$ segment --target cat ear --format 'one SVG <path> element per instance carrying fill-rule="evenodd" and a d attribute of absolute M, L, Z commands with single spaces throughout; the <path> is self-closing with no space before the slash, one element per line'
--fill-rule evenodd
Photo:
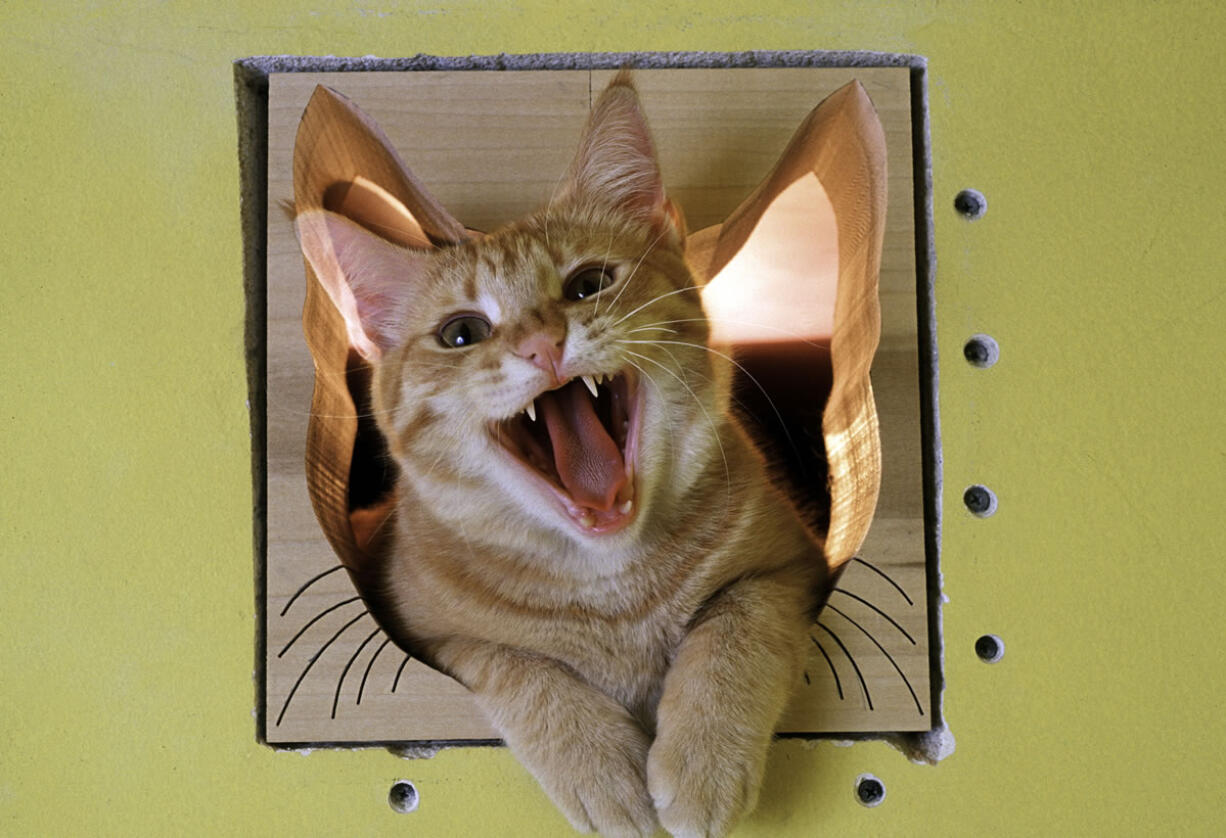
<path fill-rule="evenodd" d="M 579 149 L 572 163 L 562 195 L 580 201 L 601 203 L 616 207 L 657 226 L 670 225 L 677 229 L 677 211 L 666 198 L 650 132 L 629 72 L 623 70 L 610 83 L 595 103 L 582 137 Z"/>
<path fill-rule="evenodd" d="M 427 254 L 391 243 L 342 215 L 324 210 L 310 210 L 297 216 L 295 224 L 302 251 L 315 274 L 345 321 L 350 343 L 363 357 L 373 362 L 395 346 L 400 338 L 399 317 L 413 278 L 424 270 Z"/>

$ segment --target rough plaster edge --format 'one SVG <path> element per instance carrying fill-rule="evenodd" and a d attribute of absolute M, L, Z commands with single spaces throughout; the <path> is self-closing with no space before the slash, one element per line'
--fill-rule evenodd
<path fill-rule="evenodd" d="M 272 55 L 251 57 L 234 61 L 238 122 L 241 193 L 240 211 L 244 243 L 244 286 L 248 300 L 246 338 L 252 443 L 257 633 L 255 678 L 258 740 L 265 742 L 264 596 L 266 585 L 266 418 L 264 401 L 266 286 L 267 78 L 270 73 L 409 71 L 561 70 L 785 67 L 910 67 L 915 198 L 915 225 L 924 476 L 930 648 L 934 651 L 930 673 L 933 729 L 920 733 L 870 734 L 855 739 L 884 739 L 914 762 L 934 764 L 954 752 L 954 739 L 944 719 L 943 583 L 940 568 L 940 531 L 943 462 L 937 393 L 938 376 L 934 285 L 936 272 L 926 58 L 917 55 L 866 51 L 753 50 L 736 52 L 634 52 L 503 54 L 480 56 L 435 56 L 422 54 L 401 58 Z M 439 748 L 457 744 L 489 745 L 493 742 L 464 742 L 383 743 L 394 755 L 431 757 Z M 847 739 L 837 734 L 817 734 L 810 739 Z M 381 743 L 365 743 L 343 747 L 379 747 Z"/>

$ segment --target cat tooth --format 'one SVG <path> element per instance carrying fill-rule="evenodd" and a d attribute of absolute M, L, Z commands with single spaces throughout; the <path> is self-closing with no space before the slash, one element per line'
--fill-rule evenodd
<path fill-rule="evenodd" d="M 585 514 L 578 519 L 578 521 L 584 528 L 590 528 L 594 526 L 595 522 L 595 517 L 589 514 Z"/>
<path fill-rule="evenodd" d="M 524 409 L 532 423 L 536 421 L 536 415 L 535 402 L 534 400 Z"/>
<path fill-rule="evenodd" d="M 597 386 L 592 376 L 588 375 L 581 376 L 583 382 L 593 397 L 598 397 Z"/>
<path fill-rule="evenodd" d="M 633 507 L 633 500 L 626 500 L 619 508 L 619 512 L 622 514 L 629 514 Z"/>

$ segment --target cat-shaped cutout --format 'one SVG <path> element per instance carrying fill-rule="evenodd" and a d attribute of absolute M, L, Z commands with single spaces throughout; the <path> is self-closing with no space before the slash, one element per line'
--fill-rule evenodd
<path fill-rule="evenodd" d="M 355 196 L 360 199 L 359 203 L 376 206 L 383 205 L 390 205 L 384 193 L 391 193 L 395 189 L 395 184 L 382 177 L 379 178 L 379 185 L 375 186 L 375 180 L 368 178 L 364 178 L 364 175 L 372 172 L 372 167 L 365 165 L 347 173 L 348 181 L 341 177 L 336 181 L 341 185 L 328 184 L 329 188 L 321 190 L 321 194 L 326 195 L 330 204 L 335 207 L 339 204 L 347 210 L 352 207 Z M 417 229 L 408 231 L 408 238 L 410 243 L 415 242 L 420 246 L 425 241 L 444 244 L 447 249 L 454 249 L 454 242 L 463 240 L 467 235 L 458 224 L 453 224 L 453 229 L 450 235 L 441 235 L 437 229 L 427 232 L 425 228 L 429 222 L 423 223 L 416 220 L 426 214 L 420 212 L 415 217 L 411 212 L 397 212 L 392 214 L 397 216 L 399 220 L 394 221 L 394 225 L 405 225 L 405 217 L 417 225 Z M 644 329 L 649 331 L 638 333 L 631 337 L 623 335 L 623 339 L 632 340 L 642 340 L 652 335 L 651 329 L 655 328 L 651 324 L 660 322 L 659 316 L 655 319 L 647 321 L 639 320 L 632 324 L 633 328 Z M 385 224 L 384 219 L 374 220 L 368 217 L 363 217 L 361 211 L 347 211 L 345 215 L 361 218 L 366 224 L 386 233 L 391 224 Z M 692 316 L 696 313 L 681 306 L 681 308 L 667 312 L 668 319 L 680 321 L 701 318 L 701 311 L 697 311 L 697 317 Z M 657 329 L 655 333 L 665 335 L 667 339 L 677 338 L 678 342 L 699 343 L 704 342 L 699 340 L 691 340 L 695 335 L 687 334 L 676 335 Z M 665 373 L 653 366 L 647 361 L 640 359 L 635 359 L 639 363 L 656 374 L 662 381 L 665 387 L 670 386 L 666 383 L 671 380 Z M 353 334 L 346 329 L 342 329 L 341 333 L 342 337 L 341 344 L 342 348 L 347 345 L 360 345 L 358 341 L 353 339 Z M 631 345 L 630 350 L 653 357 L 649 353 L 655 351 L 658 347 L 650 347 L 645 344 Z M 680 304 L 685 303 L 690 294 L 685 293 L 678 293 L 669 301 Z M 664 354 L 656 354 L 653 359 L 658 363 L 669 364 L 674 362 Z M 339 411 L 317 410 L 316 415 L 322 418 L 336 415 Z M 405 206 L 413 200 L 420 200 L 420 196 L 411 195 L 405 198 L 396 201 Z M 678 354 L 686 351 L 683 347 L 676 345 L 666 345 L 671 353 Z M 350 510 L 344 509 L 344 513 L 351 521 L 356 517 L 367 515 L 374 518 L 369 511 L 361 512 L 356 516 L 350 516 Z M 335 312 L 336 308 L 326 297 L 322 299 L 327 311 Z M 597 291 L 592 300 L 593 304 L 603 309 L 603 305 L 599 299 L 601 291 Z M 372 324 L 373 339 L 379 339 L 379 332 L 378 323 Z M 669 214 L 666 210 L 664 214 L 674 227 L 676 227 L 675 215 Z M 478 342 L 470 348 L 474 351 L 490 341 L 486 340 Z M 342 510 L 350 499 L 341 494 L 341 502 Z M 341 237 L 345 236 L 349 232 L 353 232 L 351 228 L 342 227 Z M 319 331 L 308 329 L 308 338 L 311 338 L 313 333 L 318 337 Z M 702 235 L 701 233 L 691 237 L 691 243 L 695 240 L 699 240 Z M 349 563 L 351 568 L 361 568 L 360 563 Z M 320 378 L 317 377 L 317 397 L 319 393 Z M 372 589 L 367 585 L 362 588 L 365 593 Z M 697 385 L 687 377 L 686 382 L 693 386 Z M 399 238 L 399 232 L 387 238 Z M 609 287 L 610 291 L 616 290 L 617 286 L 613 285 Z M 622 296 L 623 301 L 630 292 L 626 291 Z M 637 282 L 647 275 L 641 275 L 634 281 Z M 580 280 L 577 276 L 562 278 Z M 614 434 L 610 433 L 609 437 L 617 442 Z M 730 229 L 735 229 L 735 225 L 725 225 Z M 604 280 L 596 279 L 596 286 Z M 360 391 L 360 387 L 353 387 L 353 391 Z M 370 663 L 366 668 L 366 673 L 370 672 Z M 699 363 L 694 369 L 703 369 Z M 827 642 L 825 636 L 821 636 L 822 642 Z M 316 352 L 317 362 L 320 357 L 320 353 Z M 680 387 L 673 385 L 676 390 L 680 392 Z M 317 492 L 316 499 L 323 496 Z M 666 328 L 673 328 L 678 324 L 674 324 Z M 622 312 L 626 311 L 626 307 L 622 306 Z M 349 477 L 348 473 L 343 475 L 345 478 Z M 344 360 L 340 368 L 344 368 Z M 673 369 L 683 369 L 678 366 Z M 334 380 L 344 381 L 344 378 Z M 696 417 L 698 411 L 693 411 Z M 611 298 L 605 297 L 606 302 Z M 362 541 L 358 537 L 355 541 Z M 347 493 L 352 496 L 354 492 Z M 373 665 L 374 658 L 370 661 Z M 375 649 L 375 645 L 369 648 Z M 364 330 L 361 334 L 366 334 Z M 352 367 L 357 368 L 356 364 Z M 381 348 L 377 350 L 382 352 Z"/>

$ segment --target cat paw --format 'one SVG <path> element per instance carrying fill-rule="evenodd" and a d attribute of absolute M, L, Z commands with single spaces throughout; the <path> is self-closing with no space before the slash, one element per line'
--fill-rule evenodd
<path fill-rule="evenodd" d="M 657 831 L 659 824 L 653 802 L 647 791 L 645 768 L 647 745 L 646 736 L 640 742 L 602 743 L 593 749 L 583 748 L 549 772 L 549 776 L 539 775 L 542 786 L 575 829 L 584 832 L 597 832 L 602 836 L 632 837 L 649 836 Z"/>
<path fill-rule="evenodd" d="M 763 771 L 765 754 L 718 739 L 665 735 L 656 741 L 649 754 L 647 767 L 649 791 L 661 825 L 675 838 L 717 838 L 728 834 L 739 818 L 755 805 Z"/>

